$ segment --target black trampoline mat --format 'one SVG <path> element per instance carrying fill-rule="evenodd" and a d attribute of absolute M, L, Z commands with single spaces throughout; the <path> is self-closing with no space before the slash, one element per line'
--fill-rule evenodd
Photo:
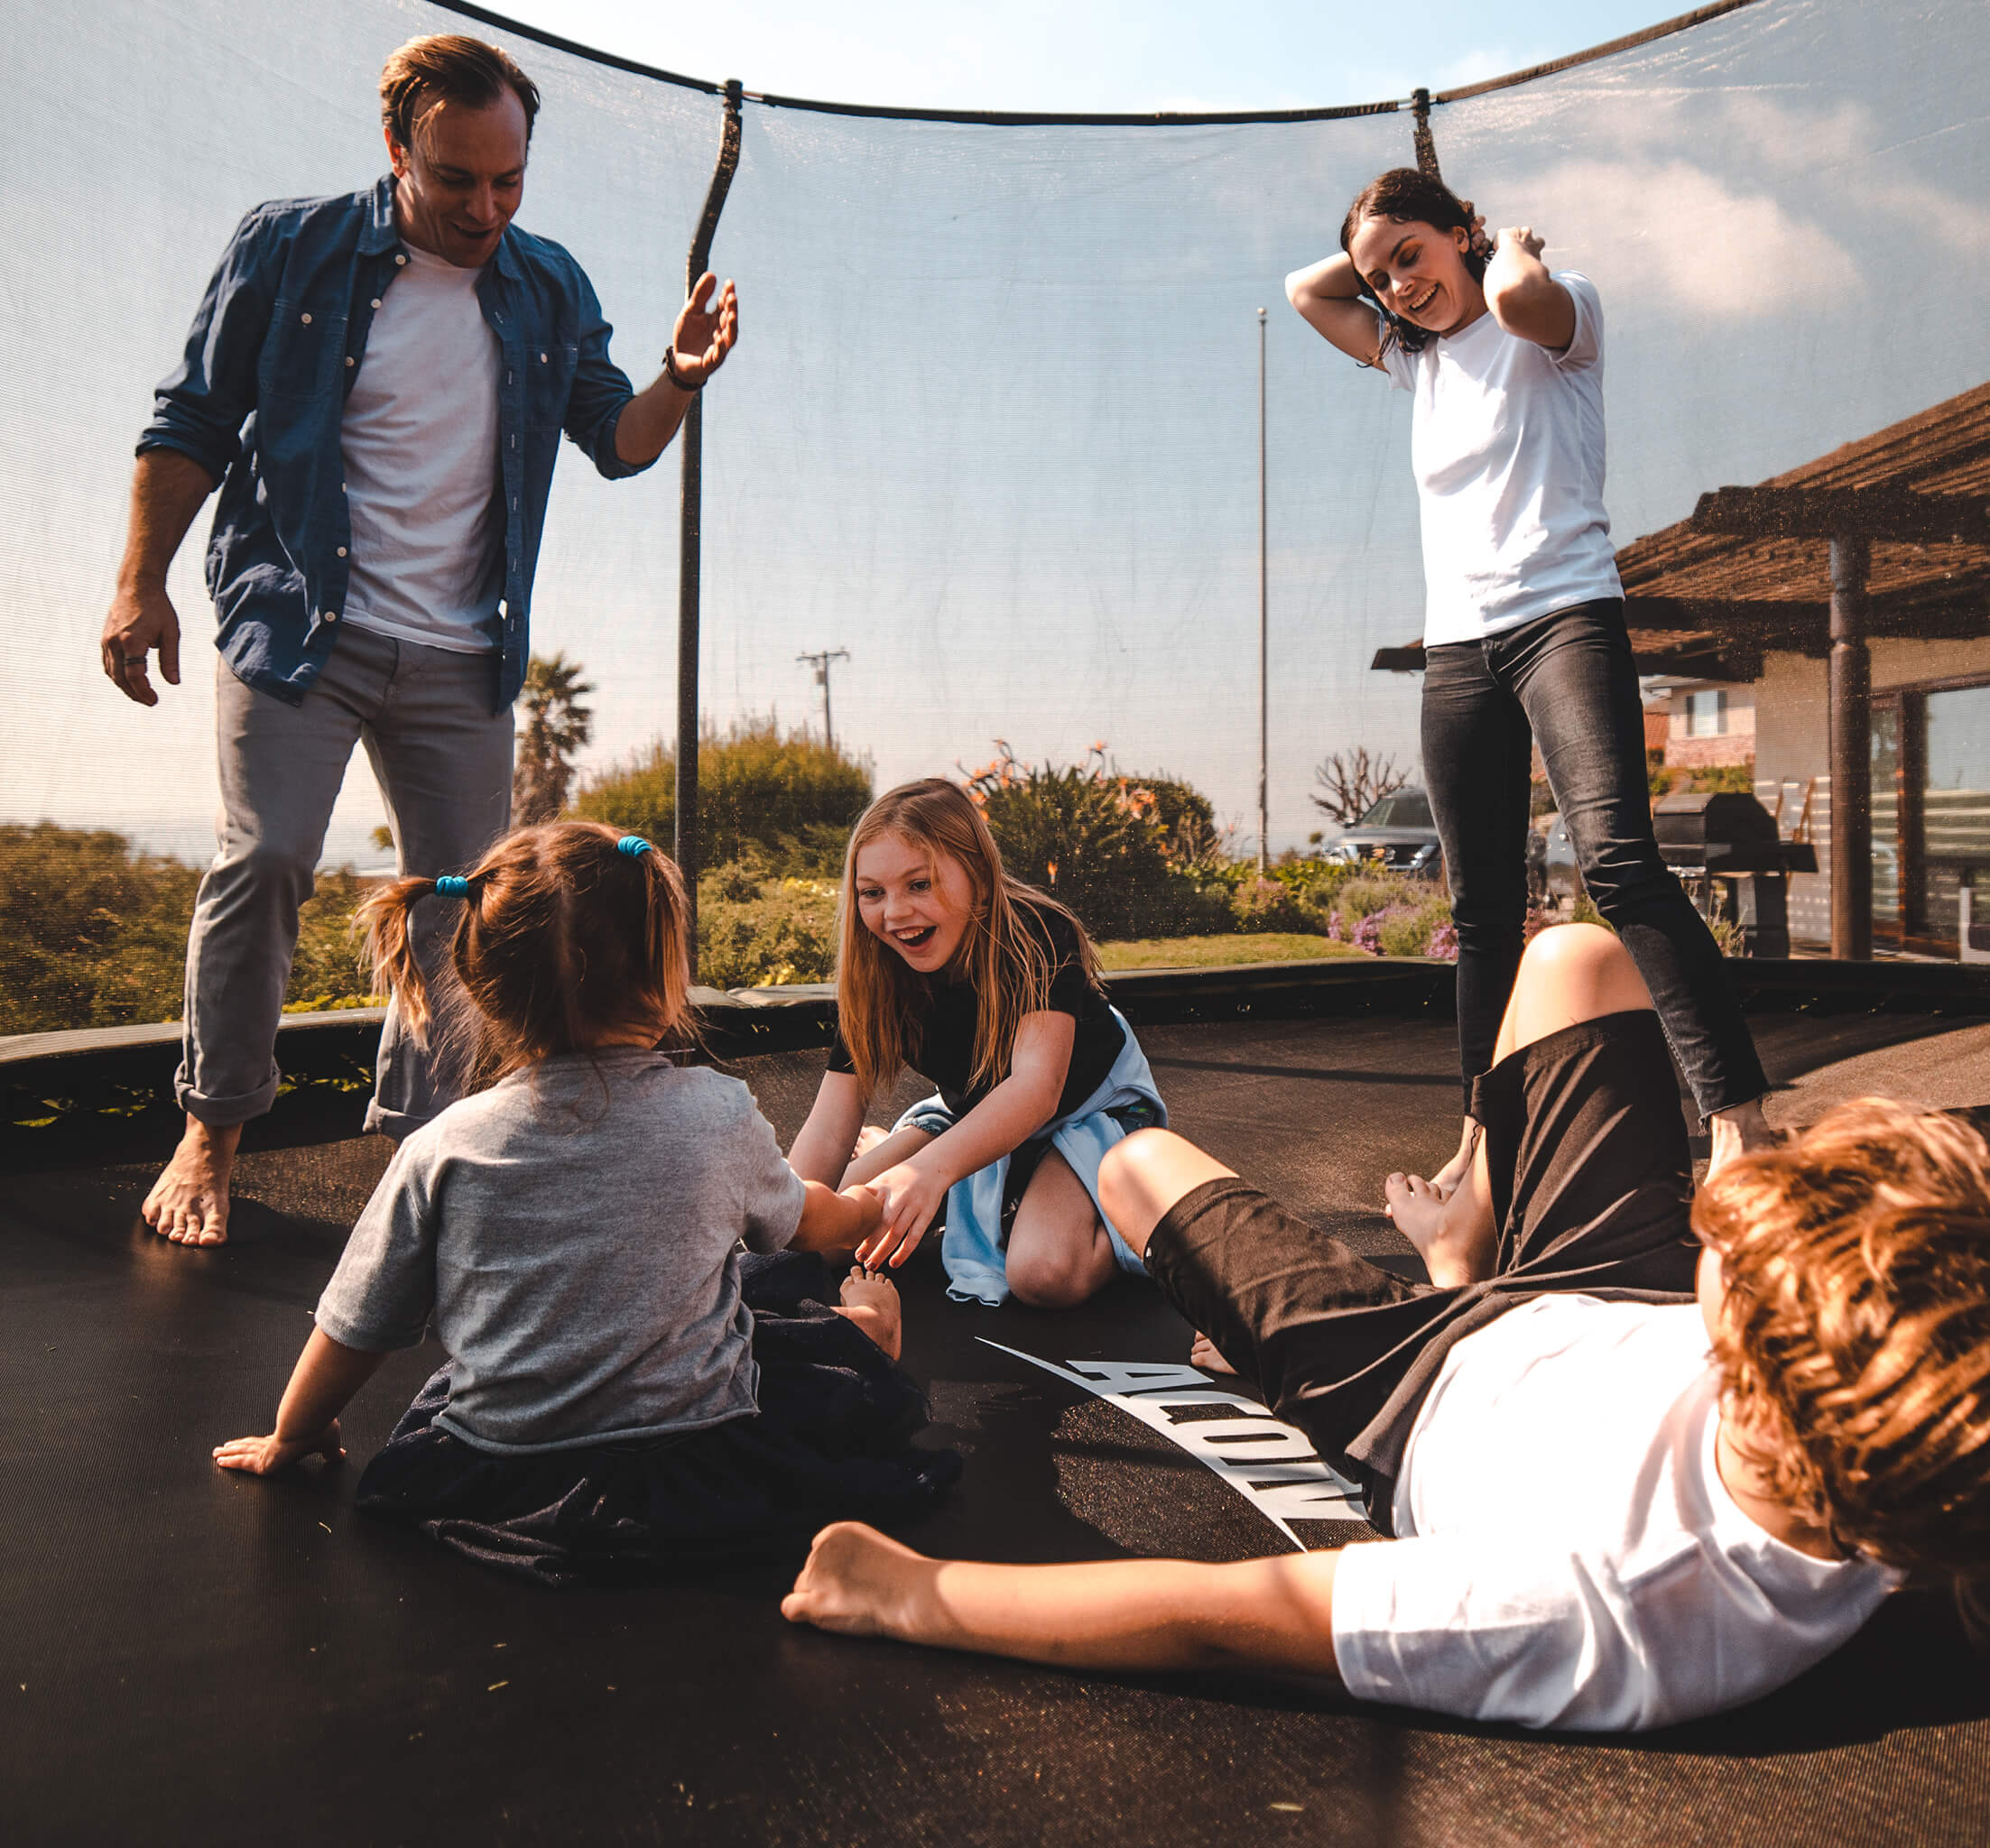
<path fill-rule="evenodd" d="M 431 1349 L 392 1358 L 345 1420 L 354 1463 L 261 1483 L 215 1471 L 208 1448 L 267 1423 L 349 1223 L 385 1163 L 377 1140 L 246 1153 L 231 1245 L 186 1252 L 134 1228 L 153 1170 L 106 1139 L 102 1166 L 14 1178 L 0 1215 L 0 1437 L 8 1491 L 0 1516 L 0 1782 L 8 1841 L 999 1843 L 1979 1843 L 1990 1837 L 1990 1688 L 1936 1601 L 1902 1595 L 1849 1647 L 1793 1687 L 1748 1710 L 1637 1741 L 1542 1738 L 1356 1705 L 1331 1689 L 1253 1680 L 1088 1676 L 817 1635 L 779 1619 L 780 1573 L 581 1595 L 540 1593 L 353 1512 L 352 1483 L 437 1357 Z M 905 1536 L 924 1549 L 1023 1562 L 1157 1553 L 1231 1560 L 1288 1544 L 1259 1510 L 1181 1445 L 1018 1353 L 1062 1367 L 1184 1363 L 1189 1331 L 1139 1280 L 1067 1316 L 950 1305 L 926 1253 L 906 1278 L 907 1364 L 930 1386 L 938 1440 L 966 1452 L 967 1474 L 950 1502 Z M 1439 1160 L 1457 1131 L 1452 1030 L 1443 1022 L 1347 1020 L 1146 1029 L 1142 1035 L 1178 1126 L 1317 1222 L 1407 1270 L 1416 1260 L 1375 1208 L 1387 1170 Z M 1760 1021 L 1765 1059 L 1779 1082 L 1942 1030 L 1943 1022 L 1851 1017 Z M 740 1067 L 785 1140 L 801 1123 L 821 1065 L 819 1054 L 776 1056 Z M 1334 1544 L 1361 1529 L 1329 1520 L 1297 1529 L 1308 1544 Z"/>

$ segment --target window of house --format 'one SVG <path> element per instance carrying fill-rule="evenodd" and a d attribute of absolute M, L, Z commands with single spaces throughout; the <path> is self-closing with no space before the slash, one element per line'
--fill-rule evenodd
<path fill-rule="evenodd" d="M 1703 689 L 1689 693 L 1686 698 L 1689 736 L 1696 737 L 1724 735 L 1727 730 L 1727 709 L 1728 695 L 1726 689 Z"/>

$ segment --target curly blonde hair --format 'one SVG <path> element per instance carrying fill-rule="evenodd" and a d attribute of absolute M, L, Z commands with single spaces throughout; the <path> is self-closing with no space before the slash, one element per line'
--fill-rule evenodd
<path fill-rule="evenodd" d="M 1981 1610 L 1990 1545 L 1990 1148 L 1967 1122 L 1875 1099 L 1842 1105 L 1790 1144 L 1729 1164 L 1703 1188 L 1693 1212 L 1695 1228 L 1719 1255 L 1726 1289 L 1714 1344 L 1730 1390 L 1730 1410 L 1769 1491 L 1825 1529 L 1841 1549 L 1948 1578 L 1966 1609 Z"/>

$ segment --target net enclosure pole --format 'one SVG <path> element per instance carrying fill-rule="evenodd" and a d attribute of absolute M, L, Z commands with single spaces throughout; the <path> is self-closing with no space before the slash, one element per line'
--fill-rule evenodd
<path fill-rule="evenodd" d="M 699 819 L 698 760 L 699 739 L 699 688 L 702 394 L 691 397 L 680 433 L 681 465 L 677 721 L 674 799 L 674 855 L 682 874 L 688 907 L 688 929 L 695 975 L 697 931 L 697 888 L 701 855 Z M 687 261 L 687 293 L 708 267 L 712 244 L 740 153 L 743 85 L 736 79 L 725 84 L 721 148 Z"/>
<path fill-rule="evenodd" d="M 1261 880 L 1268 877 L 1268 527 L 1266 411 L 1266 310 L 1261 306 L 1256 311 L 1259 334 L 1259 770 L 1257 793 L 1258 820 L 1258 875 Z"/>
<path fill-rule="evenodd" d="M 1867 587 L 1871 541 L 1863 535 L 1834 535 L 1829 547 L 1830 586 L 1828 734 L 1830 778 L 1829 834 L 1831 862 L 1829 890 L 1831 955 L 1834 958 L 1865 960 L 1872 956 L 1872 777 L 1871 666 L 1867 633 Z"/>

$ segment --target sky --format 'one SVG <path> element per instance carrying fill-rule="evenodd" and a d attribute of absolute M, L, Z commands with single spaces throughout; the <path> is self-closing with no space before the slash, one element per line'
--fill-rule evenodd
<path fill-rule="evenodd" d="M 1493 8 L 1477 0 L 1421 0 L 1415 34 L 1384 30 L 1384 9 L 1342 0 L 1260 0 L 1246 14 L 1199 0 L 872 0 L 827 8 L 810 0 L 737 0 L 708 8 L 662 8 L 643 0 L 526 0 L 497 8 L 527 24 L 684 75 L 717 80 L 737 77 L 749 90 L 832 101 L 930 108 L 1086 113 L 1222 112 L 1335 106 L 1408 96 L 1417 86 L 1437 90 L 1528 67 L 1624 35 L 1689 10 L 1661 0 L 1509 0 Z"/>
<path fill-rule="evenodd" d="M 708 394 L 701 708 L 717 725 L 754 712 L 812 722 L 818 696 L 801 652 L 836 648 L 836 729 L 888 782 L 986 762 L 1004 740 L 1025 761 L 1074 762 L 1097 742 L 1123 770 L 1189 779 L 1249 837 L 1256 790 L 1259 307 L 1266 308 L 1272 844 L 1296 844 L 1316 827 L 1310 770 L 1328 752 L 1363 745 L 1415 765 L 1418 682 L 1368 665 L 1421 629 L 1421 584 L 1407 400 L 1336 356 L 1284 305 L 1281 279 L 1330 248 L 1346 200 L 1377 171 L 1412 158 L 1407 116 L 1249 127 L 1010 128 L 882 122 L 753 106 L 714 260 L 740 283 L 743 342 Z M 1439 109 L 1432 122 L 1446 174 L 1506 221 L 1544 228 L 1550 263 L 1591 275 L 1605 300 L 1612 528 L 1619 544 L 1682 517 L 1706 486 L 1764 478 L 1982 382 L 1990 305 L 1978 287 L 1902 287 L 1939 253 L 1971 284 L 1990 263 L 1990 39 L 1979 0 L 1763 0 L 1716 22 L 1570 72 Z M 0 355 L 0 819 L 110 827 L 193 861 L 208 855 L 215 802 L 211 630 L 198 524 L 171 580 L 188 636 L 186 683 L 141 712 L 103 681 L 95 645 L 116 567 L 133 440 L 232 226 L 254 201 L 366 186 L 381 167 L 373 82 L 385 48 L 459 20 L 418 0 L 91 0 L 14 22 L 0 145 L 10 224 L 0 267 L 14 335 Z M 847 6 L 836 18 L 784 3 L 679 10 L 562 0 L 538 9 L 551 28 L 644 61 L 768 92 L 895 105 L 1113 112 L 1342 105 L 1505 71 L 1652 23 L 1626 6 L 1420 6 L 1416 40 L 1374 30 L 1375 9 L 1262 5 L 1247 16 L 1186 5 Z M 516 41 L 546 97 L 519 223 L 568 245 L 595 281 L 622 365 L 644 383 L 666 340 L 719 132 L 714 100 Z M 578 658 L 596 684 L 593 772 L 674 727 L 677 464 L 609 485 L 569 448 L 555 482 L 533 610 L 534 645 Z M 359 757 L 335 811 L 327 859 L 367 862 L 381 801 Z"/>

